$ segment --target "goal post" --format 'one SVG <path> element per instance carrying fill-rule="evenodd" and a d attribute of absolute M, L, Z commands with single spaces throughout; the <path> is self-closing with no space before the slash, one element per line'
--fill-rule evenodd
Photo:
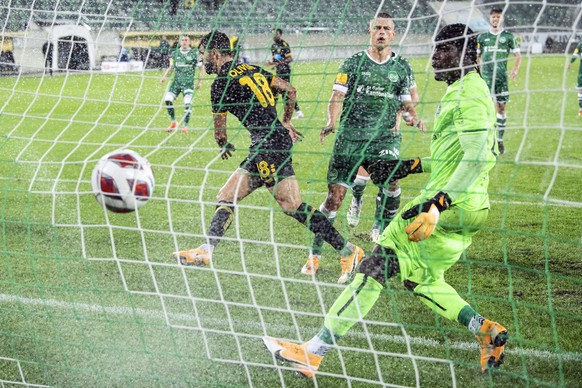
<path fill-rule="evenodd" d="M 239 59 L 262 67 L 271 58 L 273 30 L 280 28 L 293 56 L 291 81 L 304 117 L 292 121 L 305 137 L 293 147 L 293 163 L 303 201 L 317 209 L 327 196 L 327 170 L 333 147 L 333 135 L 320 144 L 320 129 L 325 125 L 334 79 L 343 60 L 369 47 L 368 22 L 379 11 L 391 13 L 397 26 L 393 50 L 410 61 L 420 98 L 416 110 L 428 128 L 427 134 L 401 124 L 403 158 L 429 155 L 434 121 L 446 84 L 435 81 L 430 58 L 436 33 L 444 25 L 463 21 L 480 33 L 489 30 L 489 11 L 496 6 L 504 11 L 505 28 L 520 39 L 522 64 L 516 80 L 510 80 L 505 147 L 489 177 L 491 208 L 487 222 L 445 278 L 478 312 L 505 324 L 510 333 L 504 365 L 493 373 L 480 373 L 478 344 L 467 329 L 432 312 L 396 279 L 392 279 L 376 304 L 329 352 L 312 382 L 312 386 L 576 386 L 580 381 L 582 316 L 582 280 L 580 220 L 582 216 L 579 97 L 578 61 L 568 66 L 582 35 L 582 7 L 577 0 L 545 1 L 397 1 L 331 0 L 267 2 L 256 0 L 223 0 L 176 1 L 8 0 L 0 3 L 0 380 L 1 386 L 305 386 L 288 364 L 281 365 L 263 348 L 264 335 L 302 343 L 319 332 L 326 314 L 345 287 L 336 283 L 340 272 L 339 255 L 326 244 L 317 276 L 301 274 L 313 241 L 312 233 L 284 213 L 263 187 L 235 206 L 232 224 L 206 267 L 184 267 L 170 257 L 173 252 L 205 243 L 221 187 L 246 156 L 250 141 L 248 132 L 232 114 L 227 117 L 229 141 L 236 146 L 232 159 L 222 160 L 215 142 L 210 92 L 214 75 L 207 75 L 193 94 L 192 113 L 187 131 L 166 132 L 170 119 L 165 101 L 168 84 L 160 82 L 181 36 L 189 35 L 196 54 L 200 38 L 215 28 L 239 39 Z M 103 154 L 128 148 L 149 160 L 155 176 L 155 191 L 146 205 L 128 214 L 111 213 L 94 199 L 90 174 Z M 360 225 L 350 228 L 345 217 L 352 195 L 349 189 L 333 226 L 369 254 L 375 244 L 370 239 L 378 189 L 367 185 Z M 418 195 L 427 180 L 424 173 L 401 179 L 402 205 Z M 182 93 L 173 103 L 176 120 L 182 123 L 186 108 Z M 510 54 L 508 69 L 516 62 Z"/>

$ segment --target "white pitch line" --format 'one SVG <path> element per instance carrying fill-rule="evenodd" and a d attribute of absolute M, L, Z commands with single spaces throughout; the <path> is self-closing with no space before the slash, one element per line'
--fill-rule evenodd
<path fill-rule="evenodd" d="M 18 303 L 31 306 L 41 306 L 58 309 L 85 311 L 91 313 L 105 313 L 110 315 L 137 316 L 146 318 L 166 320 L 166 316 L 162 311 L 120 306 L 104 306 L 92 304 L 73 303 L 49 299 L 38 299 L 6 294 L 0 294 L 0 303 Z M 526 348 L 510 348 L 504 349 L 507 354 L 521 355 L 538 358 L 556 358 L 561 357 L 563 361 L 571 361 L 582 362 L 582 353 L 572 352 L 566 352 L 559 354 L 548 351 Z M 424 337 L 407 337 L 410 344 L 432 348 L 443 348 L 443 344 L 436 340 Z M 407 339 L 403 336 L 383 334 L 369 334 L 374 339 L 401 344 L 407 343 Z M 476 351 L 478 344 L 474 342 L 455 341 L 448 344 L 450 348 L 467 351 Z M 167 317 L 171 324 L 173 320 L 187 320 L 196 322 L 196 316 L 192 314 L 178 313 L 168 313 Z M 237 324 L 243 324 L 248 327 L 262 329 L 262 325 L 258 322 L 252 321 L 241 321 L 237 320 Z M 295 330 L 294 326 L 278 324 L 268 324 L 270 328 L 281 330 Z M 367 338 L 366 333 L 353 331 L 346 335 L 358 338 Z M 224 323 L 221 319 L 203 318 L 204 323 Z M 320 327 L 311 327 L 301 326 L 300 330 L 308 330 L 317 331 Z M 195 325 L 191 327 L 200 330 L 205 330 Z"/>

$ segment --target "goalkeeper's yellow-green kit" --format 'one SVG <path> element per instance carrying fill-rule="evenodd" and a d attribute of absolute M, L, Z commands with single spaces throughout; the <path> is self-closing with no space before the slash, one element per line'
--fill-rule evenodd
<path fill-rule="evenodd" d="M 384 231 L 377 244 L 396 253 L 401 280 L 407 288 L 414 292 L 422 301 L 439 314 L 451 320 L 458 320 L 466 325 L 471 316 L 463 316 L 475 312 L 444 279 L 444 272 L 454 264 L 471 244 L 472 238 L 486 221 L 489 209 L 489 201 L 487 192 L 489 171 L 493 168 L 496 158 L 495 125 L 496 120 L 495 109 L 489 95 L 488 87 L 478 73 L 473 70 L 449 86 L 438 107 L 430 150 L 432 156 L 422 159 L 422 167 L 430 176 L 419 196 L 407 204 Z M 378 298 L 384 286 L 372 277 L 358 273 L 350 285 L 339 297 L 326 315 L 325 328 L 337 338 L 343 336 L 356 321 L 367 314 Z M 438 193 L 446 193 L 451 201 L 449 209 L 442 212 L 435 230 L 427 239 L 417 242 L 410 241 L 405 229 L 414 219 L 402 219 L 402 213 L 433 198 Z M 468 312 L 460 312 L 466 307 Z"/>

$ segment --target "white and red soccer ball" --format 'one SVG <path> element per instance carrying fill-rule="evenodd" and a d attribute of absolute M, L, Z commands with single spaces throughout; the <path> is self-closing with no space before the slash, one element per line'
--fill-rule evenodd
<path fill-rule="evenodd" d="M 146 204 L 153 194 L 155 183 L 153 171 L 148 161 L 133 150 L 124 149 L 112 152 L 104 156 L 99 160 L 92 173 L 91 183 L 93 192 L 97 201 L 112 212 L 121 213 L 132 212 Z"/>

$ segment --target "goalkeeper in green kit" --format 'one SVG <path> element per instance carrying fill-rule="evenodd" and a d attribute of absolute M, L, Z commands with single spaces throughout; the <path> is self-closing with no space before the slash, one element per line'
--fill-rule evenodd
<path fill-rule="evenodd" d="M 495 137 L 495 109 L 486 84 L 477 71 L 477 42 L 473 33 L 464 23 L 445 26 L 435 37 L 436 46 L 431 58 L 436 80 L 446 82 L 448 87 L 440 102 L 435 119 L 430 157 L 419 159 L 393 161 L 391 173 L 396 180 L 409 174 L 424 172 L 430 174 L 420 195 L 405 206 L 384 231 L 370 255 L 361 262 L 351 283 L 336 300 L 326 315 L 323 327 L 318 334 L 306 343 L 298 344 L 269 337 L 263 337 L 264 345 L 277 359 L 287 362 L 299 373 L 307 377 L 313 377 L 327 352 L 353 325 L 366 316 L 387 286 L 389 279 L 398 275 L 406 288 L 439 315 L 462 324 L 475 336 L 481 348 L 480 365 L 483 372 L 501 365 L 504 357 L 503 350 L 509 337 L 506 329 L 501 325 L 484 317 L 474 310 L 444 279 L 444 272 L 457 262 L 464 251 L 471 245 L 473 237 L 485 223 L 489 212 L 488 185 L 488 173 L 495 164 L 497 151 Z"/>

